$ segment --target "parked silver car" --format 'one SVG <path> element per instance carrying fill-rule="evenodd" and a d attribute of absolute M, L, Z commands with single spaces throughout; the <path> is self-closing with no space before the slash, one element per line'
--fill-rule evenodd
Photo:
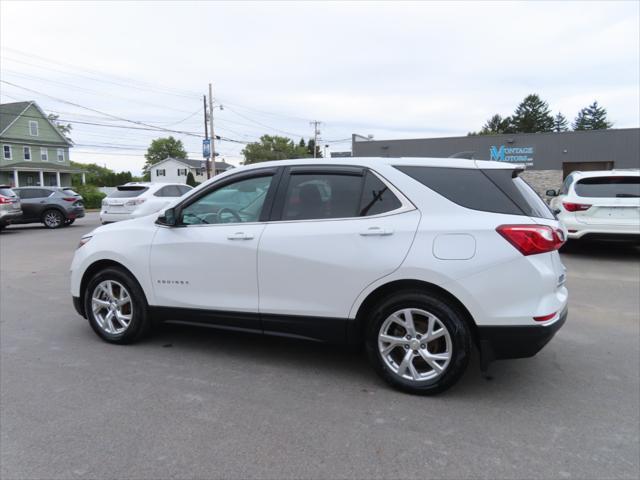
<path fill-rule="evenodd" d="M 9 185 L 0 185 L 0 230 L 4 229 L 6 226 L 22 216 L 22 211 L 19 197 L 15 193 Z"/>
<path fill-rule="evenodd" d="M 35 223 L 42 223 L 48 228 L 54 229 L 63 226 L 67 226 L 73 223 L 76 218 L 85 217 L 83 198 L 69 187 L 20 187 L 12 190 L 20 197 L 23 211 L 22 217 L 11 222 L 16 224 Z"/>

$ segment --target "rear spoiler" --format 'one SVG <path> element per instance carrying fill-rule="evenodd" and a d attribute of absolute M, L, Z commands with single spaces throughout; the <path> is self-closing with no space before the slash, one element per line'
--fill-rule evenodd
<path fill-rule="evenodd" d="M 145 190 L 149 187 L 137 185 L 122 185 L 116 187 L 118 191 L 134 191 Z"/>

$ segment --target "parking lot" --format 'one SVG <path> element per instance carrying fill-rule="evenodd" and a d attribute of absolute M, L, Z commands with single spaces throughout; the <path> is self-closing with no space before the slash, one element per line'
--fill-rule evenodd
<path fill-rule="evenodd" d="M 39 225 L 13 226 L 0 234 L 0 347 L 0 445 L 2 478 L 534 478 L 637 478 L 639 474 L 640 374 L 640 249 L 629 245 L 604 243 L 573 246 L 563 253 L 571 299 L 568 323 L 535 358 L 493 363 L 489 379 L 482 377 L 475 359 L 460 384 L 438 397 L 417 397 L 393 391 L 372 372 L 362 354 L 315 343 L 183 327 L 166 327 L 138 345 L 122 347 L 103 343 L 73 308 L 69 291 L 69 265 L 80 235 L 98 226 L 97 214 L 92 213 L 69 227 L 51 231 Z"/>

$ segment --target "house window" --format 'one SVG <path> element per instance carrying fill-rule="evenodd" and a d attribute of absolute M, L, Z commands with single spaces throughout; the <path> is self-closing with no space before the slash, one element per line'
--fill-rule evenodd
<path fill-rule="evenodd" d="M 196 176 L 200 176 L 204 175 L 204 168 L 196 168 L 195 171 Z"/>
<path fill-rule="evenodd" d="M 26 178 L 26 185 L 29 186 L 33 186 L 34 184 L 34 179 L 33 175 L 27 175 Z"/>
<path fill-rule="evenodd" d="M 165 169 L 156 169 L 156 176 L 166 176 Z"/>
<path fill-rule="evenodd" d="M 42 148 L 40 149 L 41 161 L 47 162 L 48 160 L 48 152 L 47 148 Z"/>
<path fill-rule="evenodd" d="M 6 160 L 11 160 L 12 158 L 12 149 L 10 145 L 4 145 L 3 148 L 3 158 Z"/>
<path fill-rule="evenodd" d="M 57 160 L 60 162 L 64 162 L 65 158 L 64 157 L 64 149 L 57 149 Z"/>
<path fill-rule="evenodd" d="M 24 146 L 23 148 L 24 160 L 26 161 L 30 161 L 32 160 L 31 155 L 31 148 L 27 146 Z"/>
<path fill-rule="evenodd" d="M 178 176 L 187 176 L 187 169 L 177 169 L 177 172 Z"/>
<path fill-rule="evenodd" d="M 29 132 L 31 136 L 37 136 L 39 135 L 38 128 L 38 122 L 36 121 L 29 121 Z"/>

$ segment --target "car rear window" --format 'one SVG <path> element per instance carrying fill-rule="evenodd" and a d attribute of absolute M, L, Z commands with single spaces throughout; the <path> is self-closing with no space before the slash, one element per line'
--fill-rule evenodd
<path fill-rule="evenodd" d="M 553 219 L 553 214 L 544 202 L 526 182 L 514 175 L 514 171 L 510 169 L 478 169 L 435 167 L 405 166 L 395 166 L 399 170 L 458 205 L 471 209 L 488 212 Z"/>
<path fill-rule="evenodd" d="M 117 189 L 112 192 L 107 196 L 110 198 L 131 198 L 136 197 L 148 190 L 148 187 L 142 186 L 129 186 L 126 185 L 122 186 L 118 186 Z"/>
<path fill-rule="evenodd" d="M 610 177 L 594 177 L 578 180 L 575 186 L 575 191 L 578 196 L 583 197 L 606 198 L 640 197 L 640 176 L 612 176 Z"/>
<path fill-rule="evenodd" d="M 64 194 L 69 195 L 75 196 L 79 196 L 79 194 L 73 190 L 69 188 L 65 188 L 62 190 Z"/>
<path fill-rule="evenodd" d="M 15 196 L 15 194 L 11 189 L 7 188 L 0 188 L 0 195 L 7 197 L 11 197 Z"/>

